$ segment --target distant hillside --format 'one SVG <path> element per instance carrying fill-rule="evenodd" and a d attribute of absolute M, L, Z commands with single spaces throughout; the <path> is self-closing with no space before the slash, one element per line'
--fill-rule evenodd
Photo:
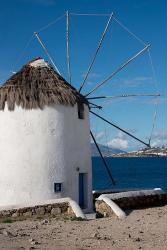
<path fill-rule="evenodd" d="M 113 148 L 98 144 L 103 155 L 104 156 L 111 156 L 113 154 L 126 153 L 126 152 L 119 149 L 117 149 Z M 91 143 L 91 150 L 92 156 L 99 156 L 99 153 L 97 149 L 95 144 L 93 143 Z"/>
<path fill-rule="evenodd" d="M 151 148 L 147 148 L 141 149 L 137 151 L 133 151 L 126 153 L 117 154 L 117 153 L 112 156 L 115 157 L 154 157 L 152 156 L 159 157 L 167 157 L 167 147 L 153 147 Z"/>

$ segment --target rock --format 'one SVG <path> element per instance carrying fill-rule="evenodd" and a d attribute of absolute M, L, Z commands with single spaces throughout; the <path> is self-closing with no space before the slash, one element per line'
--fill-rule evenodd
<path fill-rule="evenodd" d="M 33 215 L 36 214 L 34 207 L 32 210 L 31 208 L 31 211 Z"/>
<path fill-rule="evenodd" d="M 105 217 L 107 217 L 107 212 L 104 212 L 103 215 Z"/>
<path fill-rule="evenodd" d="M 11 216 L 10 211 L 2 211 L 1 214 L 3 217 L 10 217 Z"/>
<path fill-rule="evenodd" d="M 29 240 L 30 244 L 34 245 L 38 245 L 39 243 L 39 242 L 32 238 L 30 239 Z"/>
<path fill-rule="evenodd" d="M 22 237 L 30 236 L 30 234 L 22 233 L 19 235 Z"/>
<path fill-rule="evenodd" d="M 41 221 L 41 224 L 44 225 L 49 223 L 50 222 L 46 219 L 45 219 Z"/>
<path fill-rule="evenodd" d="M 100 237 L 98 233 L 99 232 L 96 232 L 92 234 L 91 237 L 92 238 L 100 239 Z"/>
<path fill-rule="evenodd" d="M 74 215 L 74 213 L 73 209 L 69 206 L 67 210 L 68 215 L 72 215 L 70 216 Z"/>
<path fill-rule="evenodd" d="M 51 215 L 56 215 L 61 214 L 61 210 L 58 206 L 57 208 L 52 208 L 51 213 Z"/>
<path fill-rule="evenodd" d="M 30 228 L 33 229 L 38 229 L 38 225 L 34 225 Z"/>
<path fill-rule="evenodd" d="M 4 229 L 2 232 L 3 235 L 11 237 L 15 237 L 15 235 L 14 235 L 10 232 Z"/>
<path fill-rule="evenodd" d="M 16 211 L 19 212 L 21 214 L 25 213 L 29 210 L 26 208 L 20 208 Z"/>
<path fill-rule="evenodd" d="M 22 214 L 24 215 L 22 216 L 27 217 L 32 217 L 32 212 L 30 211 L 28 211 Z"/>
<path fill-rule="evenodd" d="M 20 216 L 21 215 L 17 212 L 16 212 L 12 214 L 12 217 L 15 218 Z"/>
<path fill-rule="evenodd" d="M 135 241 L 140 242 L 141 240 L 139 237 L 135 239 Z"/>
<path fill-rule="evenodd" d="M 39 215 L 44 215 L 45 213 L 45 208 L 43 207 L 39 207 L 35 209 L 36 214 Z"/>
<path fill-rule="evenodd" d="M 107 240 L 111 240 L 111 237 L 107 236 L 103 236 L 105 237 L 102 239 Z"/>
<path fill-rule="evenodd" d="M 53 206 L 49 205 L 45 208 L 46 212 L 46 213 L 50 213 L 52 209 L 52 207 Z"/>
<path fill-rule="evenodd" d="M 93 238 L 95 238 L 97 235 L 97 233 L 94 233 L 90 236 Z"/>

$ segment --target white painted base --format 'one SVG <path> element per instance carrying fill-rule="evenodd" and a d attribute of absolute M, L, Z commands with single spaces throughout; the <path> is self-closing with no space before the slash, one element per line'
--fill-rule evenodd
<path fill-rule="evenodd" d="M 77 104 L 73 107 L 60 105 L 56 105 L 53 107 L 47 107 L 43 110 L 24 110 L 18 106 L 12 113 L 6 109 L 0 112 L 0 186 L 0 206 L 4 206 L 12 204 L 18 204 L 34 202 L 58 198 L 69 197 L 78 203 L 79 200 L 79 172 L 84 173 L 88 173 L 87 192 L 87 211 L 92 209 L 92 175 L 91 160 L 89 126 L 89 115 L 88 108 L 85 104 L 85 120 L 78 119 Z M 62 183 L 62 192 L 58 193 L 54 193 L 54 183 Z"/>

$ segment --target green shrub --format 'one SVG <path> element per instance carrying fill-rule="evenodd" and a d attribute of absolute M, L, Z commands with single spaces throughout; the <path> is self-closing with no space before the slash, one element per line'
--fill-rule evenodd
<path fill-rule="evenodd" d="M 6 218 L 2 220 L 2 223 L 13 223 L 14 221 L 10 218 Z"/>
<path fill-rule="evenodd" d="M 70 221 L 87 221 L 87 219 L 86 218 L 78 217 L 74 217 L 70 219 L 72 220 Z"/>

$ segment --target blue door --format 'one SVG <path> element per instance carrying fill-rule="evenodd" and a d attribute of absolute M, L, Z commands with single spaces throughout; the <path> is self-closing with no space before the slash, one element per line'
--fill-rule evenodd
<path fill-rule="evenodd" d="M 79 205 L 83 210 L 84 206 L 84 173 L 79 173 Z"/>

